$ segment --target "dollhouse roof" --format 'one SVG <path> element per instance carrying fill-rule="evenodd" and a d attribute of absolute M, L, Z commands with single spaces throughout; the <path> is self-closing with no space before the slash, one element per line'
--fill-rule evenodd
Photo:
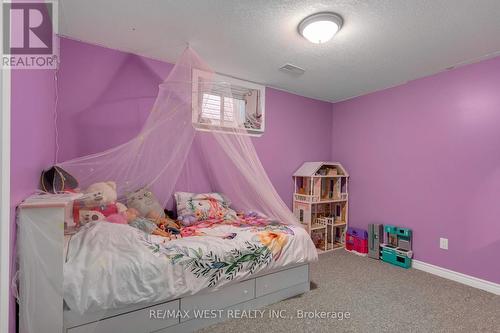
<path fill-rule="evenodd" d="M 338 162 L 305 162 L 293 175 L 293 176 L 304 177 L 310 177 L 316 175 L 317 171 L 323 166 L 333 166 L 337 168 L 339 172 L 339 175 L 343 175 L 348 176 L 348 174 L 343 166 Z"/>

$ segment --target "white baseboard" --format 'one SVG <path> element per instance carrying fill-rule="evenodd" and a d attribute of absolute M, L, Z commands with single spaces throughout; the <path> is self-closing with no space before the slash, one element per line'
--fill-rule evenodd
<path fill-rule="evenodd" d="M 481 279 L 454 271 L 413 259 L 412 264 L 412 268 L 420 270 L 457 282 L 492 293 L 500 296 L 500 284 Z"/>

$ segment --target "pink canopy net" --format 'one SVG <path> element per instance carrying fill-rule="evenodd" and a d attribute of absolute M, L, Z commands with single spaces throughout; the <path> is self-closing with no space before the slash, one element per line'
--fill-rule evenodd
<path fill-rule="evenodd" d="M 105 151 L 57 164 L 77 179 L 81 188 L 85 189 L 95 182 L 116 181 L 119 200 L 126 202 L 127 194 L 146 187 L 154 193 L 164 207 L 171 201 L 175 191 L 194 192 L 207 191 L 223 193 L 230 200 L 232 209 L 247 212 L 252 211 L 285 224 L 300 225 L 277 193 L 266 173 L 253 146 L 250 136 L 260 123 L 257 118 L 248 117 L 243 107 L 241 88 L 222 81 L 196 54 L 192 49 L 187 48 L 166 79 L 160 84 L 158 95 L 148 117 L 138 134 L 129 141 Z M 64 320 L 61 310 L 65 290 L 71 290 L 74 285 L 66 282 L 66 269 L 76 268 L 89 273 L 78 286 L 89 285 L 95 279 L 112 274 L 110 267 L 127 266 L 130 262 L 122 262 L 119 258 L 142 252 L 132 251 L 128 254 L 108 252 L 106 259 L 117 264 L 102 264 L 107 260 L 99 261 L 99 265 L 88 267 L 85 261 L 75 260 L 72 266 L 59 266 L 57 256 L 62 254 L 61 248 L 66 248 L 59 224 L 54 224 L 51 215 L 24 218 L 24 222 L 19 224 L 19 253 L 23 259 L 20 263 L 19 276 L 20 332 L 55 331 L 50 329 L 40 329 L 40 325 L 59 328 Z M 214 103 L 220 112 L 229 115 L 221 120 L 211 122 L 208 115 L 201 124 L 199 110 L 207 110 L 207 115 Z M 298 256 L 306 262 L 317 258 L 314 246 L 308 237 Z M 93 324 L 78 326 L 85 330 L 92 331 Z M 105 312 L 98 312 L 93 318 L 101 319 Z M 86 247 L 82 247 L 82 257 L 87 258 Z M 120 285 L 125 286 L 133 279 L 129 277 Z M 104 293 L 96 292 L 95 299 L 100 299 Z M 119 283 L 111 288 L 120 290 Z M 105 282 L 101 287 L 110 288 Z M 203 186 L 197 183 L 203 178 Z M 43 245 L 43 254 L 38 250 Z M 90 291 L 82 288 L 84 294 Z"/>
<path fill-rule="evenodd" d="M 227 196 L 235 209 L 245 211 L 255 211 L 286 224 L 300 225 L 274 188 L 261 163 L 249 135 L 249 130 L 242 126 L 240 106 L 232 102 L 232 97 L 240 94 L 237 88 L 216 78 L 215 74 L 199 57 L 189 46 L 159 88 L 159 92 L 153 107 L 139 134 L 129 141 L 111 149 L 95 154 L 67 161 L 58 165 L 77 178 L 82 189 L 96 182 L 112 180 L 117 184 L 118 197 L 123 198 L 126 194 L 144 187 L 149 188 L 164 206 L 170 201 L 181 173 L 187 178 L 182 191 L 195 192 L 196 185 L 189 181 L 189 175 L 197 169 L 203 171 L 212 192 L 220 192 Z M 200 110 L 214 102 L 209 96 L 217 96 L 223 100 L 223 112 L 232 115 L 222 122 L 212 122 L 197 128 L 192 124 L 197 124 L 198 116 L 193 110 L 194 105 Z M 203 73 L 203 79 L 194 78 L 194 72 Z M 196 163 L 187 156 L 191 154 L 197 154 Z"/>

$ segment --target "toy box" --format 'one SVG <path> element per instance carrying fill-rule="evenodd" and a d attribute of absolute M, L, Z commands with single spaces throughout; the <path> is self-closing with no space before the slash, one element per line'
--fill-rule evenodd
<path fill-rule="evenodd" d="M 350 251 L 354 251 L 363 254 L 368 254 L 368 234 L 365 230 L 357 228 L 353 228 L 349 227 L 346 233 L 346 250 Z"/>

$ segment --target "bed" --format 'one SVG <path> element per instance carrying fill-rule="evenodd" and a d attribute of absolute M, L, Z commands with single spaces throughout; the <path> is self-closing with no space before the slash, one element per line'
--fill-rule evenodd
<path fill-rule="evenodd" d="M 64 267 L 64 299 L 69 308 L 81 314 L 88 312 L 121 308 L 131 304 L 153 302 L 183 297 L 210 290 L 215 291 L 233 282 L 245 280 L 252 275 L 291 265 L 305 263 L 315 259 L 315 249 L 309 245 L 310 241 L 308 235 L 302 228 L 289 226 L 275 222 L 269 224 L 249 225 L 241 220 L 219 222 L 205 221 L 192 228 L 193 236 L 167 241 L 164 237 L 149 235 L 135 228 L 125 225 L 95 222 L 88 225 L 73 236 L 69 244 Z"/>
<path fill-rule="evenodd" d="M 68 205 L 45 207 L 25 205 L 20 211 L 20 244 L 29 240 L 33 253 L 43 247 L 45 257 L 51 257 L 43 266 L 51 282 L 49 286 L 38 279 L 35 271 L 29 283 L 30 287 L 37 290 L 43 288 L 45 295 L 30 305 L 31 309 L 41 308 L 51 320 L 31 316 L 31 322 L 40 322 L 37 327 L 47 326 L 37 332 L 104 333 L 189 332 L 225 319 L 231 309 L 254 309 L 309 291 L 309 262 L 317 259 L 316 251 L 306 231 L 301 228 L 282 224 L 277 221 L 258 223 L 238 219 L 227 221 L 206 221 L 190 229 L 191 234 L 179 239 L 167 241 L 161 237 L 149 235 L 130 226 L 99 222 L 89 224 L 68 239 L 65 248 L 62 233 L 57 242 L 44 242 L 43 237 L 35 237 L 34 230 L 42 234 L 57 233 L 61 230 L 54 222 L 54 216 L 64 217 L 64 213 L 54 211 L 68 209 Z M 199 318 L 195 314 L 195 310 L 220 310 L 216 316 Z M 32 262 L 25 269 L 36 271 L 37 267 Z M 23 230 L 30 230 L 28 239 L 23 239 Z M 176 314 L 168 317 L 156 318 L 162 313 Z M 29 256 L 25 248 L 23 256 Z M 52 298 L 51 307 L 46 305 Z"/>

